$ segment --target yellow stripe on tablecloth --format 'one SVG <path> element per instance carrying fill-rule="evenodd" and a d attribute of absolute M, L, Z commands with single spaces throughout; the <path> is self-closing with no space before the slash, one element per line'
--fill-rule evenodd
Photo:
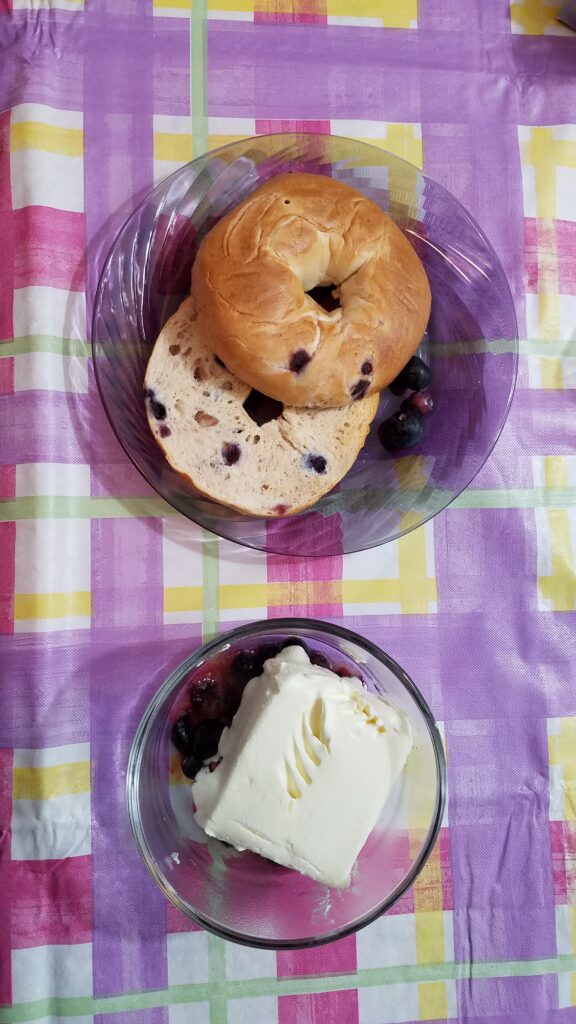
<path fill-rule="evenodd" d="M 224 134 L 209 134 L 209 141 L 210 149 L 215 149 L 241 140 L 247 138 L 247 135 Z"/>
<path fill-rule="evenodd" d="M 448 1016 L 447 995 L 445 982 L 439 981 L 418 984 L 418 993 L 419 1015 L 420 1020 L 424 1021 L 435 1020 L 445 1020 Z"/>
<path fill-rule="evenodd" d="M 332 16 L 381 19 L 386 27 L 408 28 L 412 22 L 417 21 L 417 0 L 367 0 L 327 0 L 327 13 Z"/>
<path fill-rule="evenodd" d="M 153 6 L 159 8 L 165 8 L 178 9 L 191 10 L 192 6 L 192 0 L 153 0 Z"/>
<path fill-rule="evenodd" d="M 12 152 L 25 149 L 36 149 L 67 156 L 83 156 L 83 133 L 81 129 L 59 127 L 39 122 L 29 121 L 11 124 L 10 133 L 10 147 Z"/>
<path fill-rule="evenodd" d="M 545 483 L 546 487 L 562 489 L 568 486 L 568 468 L 565 456 L 553 455 L 555 456 L 545 456 L 544 461 Z"/>
<path fill-rule="evenodd" d="M 192 159 L 193 151 L 191 134 L 186 134 L 155 132 L 153 142 L 153 155 L 155 160 L 159 160 L 179 162 L 188 162 Z"/>
<path fill-rule="evenodd" d="M 31 594 L 15 594 L 14 599 L 14 620 L 24 620 L 90 616 L 91 612 L 91 595 L 89 591 L 80 592 Z"/>
<path fill-rule="evenodd" d="M 256 0 L 207 0 L 207 11 L 226 11 L 248 13 L 253 13 L 256 4 Z"/>
<path fill-rule="evenodd" d="M 419 562 L 414 557 L 414 545 L 405 544 L 403 548 L 406 578 L 363 580 L 327 581 L 304 581 L 285 583 L 237 584 L 221 585 L 219 589 L 219 607 L 226 610 L 275 606 L 304 606 L 310 604 L 358 604 L 401 603 L 403 613 L 416 613 L 429 610 L 429 602 L 436 601 L 436 580 L 425 577 L 423 571 L 414 571 Z M 202 587 L 177 587 L 164 588 L 164 612 L 200 611 L 202 607 Z M 418 585 L 414 590 L 415 579 Z"/>
<path fill-rule="evenodd" d="M 44 800 L 56 797 L 86 792 L 90 791 L 90 766 L 88 762 L 77 762 L 40 768 L 26 767 L 14 767 L 13 772 L 13 799 Z"/>

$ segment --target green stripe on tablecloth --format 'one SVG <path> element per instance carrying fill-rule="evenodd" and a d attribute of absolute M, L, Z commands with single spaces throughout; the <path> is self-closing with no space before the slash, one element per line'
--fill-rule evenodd
<path fill-rule="evenodd" d="M 104 498 L 81 496 L 29 496 L 0 501 L 0 521 L 39 519 L 104 519 L 160 517 L 178 515 L 177 511 L 160 497 L 150 496 L 119 498 Z M 560 488 L 535 487 L 510 491 L 468 488 L 451 505 L 451 509 L 493 509 L 570 508 L 576 506 L 576 485 Z M 419 496 L 403 490 L 402 495 L 407 507 Z M 209 568 L 207 563 L 218 556 L 207 548 L 204 556 L 206 560 L 205 570 Z M 435 493 L 438 506 L 442 504 L 441 492 Z M 384 492 L 378 499 L 380 505 L 387 496 Z M 211 541 L 214 537 L 207 533 Z"/>
<path fill-rule="evenodd" d="M 12 340 L 0 342 L 0 358 L 19 355 L 27 353 L 38 353 L 45 352 L 66 355 L 88 356 L 90 352 L 90 344 L 87 340 L 65 338 L 49 335 L 30 335 L 17 337 Z"/>
<path fill-rule="evenodd" d="M 192 80 L 193 108 L 192 123 L 194 135 L 194 154 L 198 155 L 206 151 L 208 144 L 205 87 L 204 27 L 196 29 L 193 14 L 191 31 L 196 39 L 194 51 L 197 45 L 200 52 L 191 56 L 196 65 L 197 84 Z M 84 340 L 64 338 L 50 335 L 31 335 L 18 337 L 13 340 L 0 341 L 0 358 L 31 352 L 49 352 L 85 356 L 90 353 L 90 343 Z M 514 351 L 514 343 L 503 340 L 491 342 L 436 342 L 434 346 L 435 354 L 444 356 L 487 352 L 502 354 Z M 529 339 L 518 342 L 520 354 L 525 356 L 576 357 L 576 341 Z"/>
<path fill-rule="evenodd" d="M 210 1024 L 227 1024 L 227 1010 L 225 948 L 225 944 L 223 940 L 209 933 L 208 938 L 209 970 L 209 976 L 212 987 L 212 992 L 210 998 Z"/>
<path fill-rule="evenodd" d="M 84 1016 L 160 1007 L 185 1003 L 211 1001 L 216 1005 L 220 1000 L 225 1004 L 226 1000 L 250 997 L 306 994 L 330 992 L 400 983 L 471 979 L 543 976 L 576 971 L 576 955 L 535 960 L 521 961 L 502 960 L 471 963 L 449 963 L 425 965 L 409 965 L 368 969 L 351 975 L 322 975 L 303 978 L 268 978 L 239 981 L 226 980 L 221 961 L 224 947 L 221 942 L 222 950 L 218 955 L 218 982 L 173 986 L 166 989 L 106 997 L 58 997 L 0 1007 L 2 1024 L 17 1024 L 51 1016 Z M 219 1023 L 226 1018 L 213 1017 L 211 1024 Z"/>
<path fill-rule="evenodd" d="M 206 152 L 208 148 L 206 79 L 207 25 L 207 5 L 206 0 L 192 0 L 192 7 L 190 25 L 190 82 L 193 156 L 196 157 Z"/>

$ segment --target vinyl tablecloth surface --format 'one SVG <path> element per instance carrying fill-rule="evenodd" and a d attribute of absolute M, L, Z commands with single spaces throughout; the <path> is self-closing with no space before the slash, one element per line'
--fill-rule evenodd
<path fill-rule="evenodd" d="M 531 0 L 151 0 L 0 0 L 0 760 L 0 1021 L 117 1024 L 379 1024 L 420 1021 L 569 1024 L 576 1020 L 576 37 L 557 23 L 555 5 Z M 120 223 L 152 184 L 205 149 L 244 135 L 296 129 L 324 131 L 364 139 L 404 156 L 452 191 L 475 215 L 502 259 L 516 301 L 521 338 L 519 379 L 512 412 L 496 450 L 469 490 L 431 523 L 389 546 L 342 558 L 292 560 L 242 549 L 204 533 L 165 505 L 131 467 L 108 426 L 95 389 L 87 341 L 90 309 L 99 267 Z M 442 726 L 447 755 L 449 799 L 438 845 L 418 881 L 388 915 L 357 935 L 316 950 L 274 953 L 228 944 L 196 928 L 163 900 L 138 858 L 129 833 L 124 794 L 127 754 L 138 720 L 157 685 L 204 636 L 242 621 L 289 614 L 320 616 L 357 630 L 389 650 L 419 684 Z"/>

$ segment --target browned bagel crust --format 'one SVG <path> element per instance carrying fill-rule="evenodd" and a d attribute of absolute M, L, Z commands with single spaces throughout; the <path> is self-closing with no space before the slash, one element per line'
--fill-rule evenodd
<path fill-rule="evenodd" d="M 192 291 L 206 341 L 234 374 L 263 393 L 294 406 L 321 407 L 339 406 L 382 389 L 398 374 L 419 345 L 429 317 L 431 297 L 427 276 L 417 254 L 391 218 L 363 194 L 336 180 L 319 175 L 290 173 L 271 178 L 226 215 L 203 240 L 192 270 Z M 328 313 L 306 293 L 315 287 L 333 285 L 340 307 Z"/>

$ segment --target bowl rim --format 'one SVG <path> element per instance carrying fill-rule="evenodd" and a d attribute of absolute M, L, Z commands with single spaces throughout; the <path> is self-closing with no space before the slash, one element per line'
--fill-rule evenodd
<path fill-rule="evenodd" d="M 393 658 L 370 640 L 344 627 L 321 620 L 301 617 L 290 617 L 248 623 L 219 635 L 199 647 L 173 670 L 151 699 L 139 724 L 131 746 L 126 773 L 126 797 L 129 821 L 136 846 L 148 871 L 165 897 L 188 917 L 204 928 L 223 939 L 254 948 L 269 949 L 287 949 L 312 948 L 353 934 L 370 924 L 391 908 L 413 883 L 426 863 L 437 840 L 445 810 L 447 780 L 445 755 L 441 736 L 428 704 L 413 680 Z M 434 753 L 436 769 L 435 807 L 425 840 L 412 866 L 402 881 L 378 905 L 359 920 L 318 937 L 289 940 L 257 938 L 220 925 L 195 910 L 183 899 L 161 871 L 151 852 L 142 827 L 139 813 L 140 773 L 144 743 L 159 710 L 169 696 L 175 692 L 190 669 L 201 665 L 214 653 L 219 652 L 237 641 L 262 634 L 310 629 L 357 644 L 386 666 L 402 684 L 421 712 L 427 728 Z"/>
<path fill-rule="evenodd" d="M 195 510 L 193 515 L 173 498 L 166 495 L 150 476 L 124 440 L 110 412 L 98 365 L 96 321 L 106 274 L 115 254 L 116 245 L 128 226 L 138 215 L 143 206 L 170 181 L 197 165 L 199 174 L 205 162 L 244 144 L 272 138 L 297 139 L 301 138 L 340 139 L 358 148 L 373 151 L 380 159 L 384 156 L 393 163 L 410 169 L 448 198 L 459 209 L 485 246 L 501 278 L 504 299 L 508 305 L 513 322 L 514 336 L 505 340 L 511 344 L 512 370 L 507 398 L 498 426 L 481 462 L 466 482 L 453 492 L 449 500 L 439 508 L 432 508 L 420 521 L 397 530 L 385 539 L 365 544 L 357 543 L 347 554 L 371 549 L 398 540 L 427 523 L 453 505 L 460 495 L 472 484 L 487 462 L 500 438 L 507 421 L 516 389 L 519 363 L 519 335 L 515 303 L 507 276 L 500 260 L 488 237 L 462 202 L 448 189 L 414 164 L 388 150 L 376 146 L 367 141 L 331 133 L 294 131 L 270 133 L 244 137 L 209 150 L 183 165 L 155 184 L 140 200 L 118 230 L 103 261 L 93 302 L 90 324 L 91 357 L 98 393 L 108 421 L 116 438 L 132 464 L 164 502 L 191 522 L 222 538 L 254 550 L 296 558 L 303 557 L 326 557 L 327 552 L 307 551 L 291 552 L 267 540 L 262 543 L 252 540 L 238 540 L 226 527 L 226 520 L 219 521 L 217 531 L 210 525 L 205 516 Z M 292 517 L 278 517 L 270 522 L 292 519 L 296 521 L 301 517 L 318 511 L 316 504 Z M 237 514 L 256 523 L 262 521 L 262 517 Z M 217 511 L 218 502 L 212 500 Z"/>

